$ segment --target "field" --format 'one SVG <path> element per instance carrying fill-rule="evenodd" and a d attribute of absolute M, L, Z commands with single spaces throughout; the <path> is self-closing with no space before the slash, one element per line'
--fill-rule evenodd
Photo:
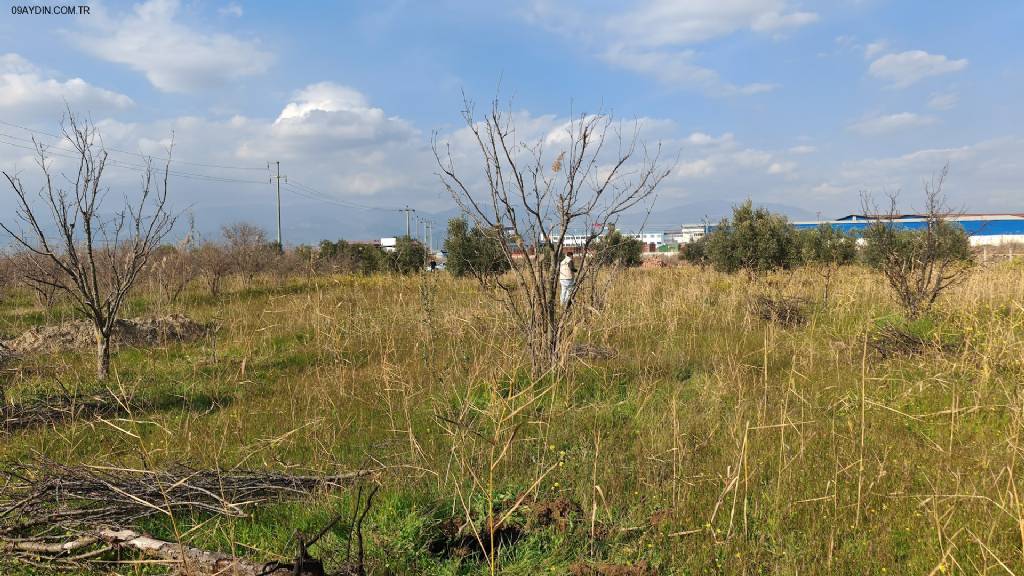
<path fill-rule="evenodd" d="M 760 289 L 745 277 L 689 267 L 624 271 L 616 279 L 604 308 L 591 312 L 575 338 L 587 347 L 562 370 L 531 378 L 521 341 L 499 304 L 473 282 L 440 273 L 411 276 L 318 276 L 232 285 L 215 299 L 196 286 L 173 305 L 140 291 L 125 316 L 179 314 L 221 325 L 214 337 L 151 349 L 122 348 L 115 353 L 109 389 L 148 410 L 19 430 L 0 437 L 0 461 L 13 462 L 43 456 L 59 462 L 160 469 L 181 461 L 198 468 L 261 468 L 328 473 L 374 467 L 381 487 L 364 522 L 367 569 L 373 574 L 576 574 L 1024 574 L 1024 267 L 1001 264 L 978 269 L 925 319 L 904 321 L 879 275 L 857 266 L 840 270 L 827 303 L 821 302 L 821 279 L 806 269 L 770 279 L 785 295 L 804 298 L 805 321 L 785 324 L 763 320 L 750 306 Z M 257 508 L 246 518 L 194 515 L 152 518 L 144 527 L 155 536 L 265 560 L 288 558 L 294 531 L 315 532 L 338 512 L 352 509 L 354 488 Z M 93 355 L 87 352 L 23 357 L 5 366 L 8 402 L 17 403 L 66 391 L 96 392 Z M 29 327 L 71 314 L 66 308 L 44 313 L 25 293 L 0 304 L 0 336 L 11 338 Z M 350 532 L 347 516 L 312 551 L 331 567 L 344 557 Z M 494 566 L 482 555 L 488 517 L 507 517 L 495 540 Z M 907 347 L 891 337 L 894 329 L 921 336 L 924 346 Z M 123 573 L 153 573 L 159 568 L 139 564 L 117 568 Z M 481 532 L 482 546 L 464 525 L 467 515 Z M 46 572 L 21 566 L 1 568 L 15 574 Z"/>

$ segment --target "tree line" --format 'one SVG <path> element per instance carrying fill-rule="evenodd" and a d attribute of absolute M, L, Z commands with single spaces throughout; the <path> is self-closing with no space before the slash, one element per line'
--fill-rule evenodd
<path fill-rule="evenodd" d="M 684 246 L 679 257 L 695 265 L 710 266 L 724 273 L 745 273 L 754 278 L 767 273 L 803 266 L 815 269 L 824 278 L 824 301 L 828 299 L 833 277 L 839 267 L 859 262 L 882 273 L 898 302 L 911 318 L 927 312 L 942 292 L 964 280 L 973 261 L 969 238 L 964 229 L 951 219 L 956 214 L 946 206 L 941 187 L 948 170 L 944 168 L 937 179 L 925 185 L 925 209 L 921 215 L 923 223 L 919 228 L 909 229 L 899 225 L 896 196 L 888 196 L 889 205 L 882 210 L 867 196 L 862 202 L 869 223 L 858 233 L 847 233 L 824 222 L 814 229 L 797 230 L 786 217 L 752 205 L 750 200 L 734 208 L 732 218 L 724 218 L 708 234 Z"/>

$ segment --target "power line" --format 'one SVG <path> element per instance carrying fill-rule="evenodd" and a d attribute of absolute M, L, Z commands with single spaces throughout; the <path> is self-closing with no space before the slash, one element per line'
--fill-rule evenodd
<path fill-rule="evenodd" d="M 281 229 L 280 191 L 283 182 L 285 189 L 292 193 L 305 198 L 348 208 L 389 212 L 404 212 L 406 219 L 406 235 L 410 235 L 410 216 L 416 211 L 407 205 L 403 208 L 374 206 L 337 198 L 322 192 L 312 187 L 280 175 L 279 162 L 277 175 L 270 174 L 271 182 L 277 179 L 278 223 L 278 243 L 282 246 Z M 30 128 L 0 119 L 0 124 L 21 130 L 55 139 L 57 143 L 40 142 L 35 138 L 26 138 L 0 131 L 0 144 L 36 152 L 40 145 L 48 156 L 75 160 L 79 159 L 78 150 L 61 146 L 59 141 L 65 140 L 65 136 Z M 102 150 L 108 153 L 107 161 L 112 167 L 144 173 L 152 168 L 146 163 L 135 163 L 109 156 L 110 151 L 139 158 L 144 161 L 157 160 L 178 164 L 228 170 L 269 171 L 269 165 L 259 168 L 255 167 L 185 161 L 166 157 L 145 155 L 140 152 L 131 152 L 101 145 Z M 250 184 L 266 185 L 268 181 L 239 178 L 178 170 L 168 168 L 167 173 L 172 176 L 215 183 Z"/>
<path fill-rule="evenodd" d="M 298 182 L 293 179 L 290 183 L 311 194 L 317 195 L 325 201 L 330 202 L 337 203 L 351 207 L 367 210 L 372 210 L 392 212 L 403 211 L 399 208 L 366 205 L 348 200 L 339 199 L 324 193 L 310 186 Z"/>
<path fill-rule="evenodd" d="M 147 157 L 158 160 L 166 161 L 170 160 L 175 163 L 203 167 L 234 170 L 253 171 L 264 171 L 267 169 L 263 167 L 240 166 L 197 162 L 182 160 L 176 160 L 172 158 L 150 155 L 146 155 L 140 152 L 132 152 L 111 147 L 103 146 L 105 150 L 134 156 Z M 60 140 L 64 138 L 63 136 L 54 134 L 41 130 L 29 128 L 24 126 L 2 120 L 0 120 L 0 124 L 23 130 L 35 134 L 40 134 Z"/>
<path fill-rule="evenodd" d="M 167 174 L 185 178 L 224 183 L 266 184 L 266 181 L 234 178 L 169 169 Z M 44 151 L 49 156 L 75 160 L 79 158 L 75 150 L 61 147 L 57 145 L 45 145 Z M 108 163 L 112 166 L 144 173 L 149 168 L 143 164 L 136 164 L 115 158 L 108 157 Z M 27 150 L 36 151 L 35 146 L 14 143 L 0 139 L 0 143 L 13 147 Z M 0 132 L 0 138 L 25 142 L 32 142 L 32 140 L 23 138 Z M 63 154 L 52 151 L 55 149 L 65 153 Z"/>

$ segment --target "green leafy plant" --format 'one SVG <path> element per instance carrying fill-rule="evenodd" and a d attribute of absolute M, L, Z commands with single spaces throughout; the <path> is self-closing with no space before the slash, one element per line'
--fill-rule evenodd
<path fill-rule="evenodd" d="M 607 235 L 596 242 L 594 250 L 597 258 L 604 264 L 611 264 L 626 267 L 632 267 L 639 266 L 641 262 L 641 255 L 643 248 L 643 243 L 639 240 L 631 237 L 625 236 L 618 231 L 613 229 Z"/>
<path fill-rule="evenodd" d="M 772 213 L 763 208 L 755 208 L 749 200 L 733 209 L 732 219 L 723 219 L 707 237 L 706 244 L 708 259 L 717 270 L 731 273 L 743 270 L 752 275 L 782 268 L 788 268 L 798 262 L 799 254 L 795 230 L 784 216 Z"/>
<path fill-rule="evenodd" d="M 475 226 L 471 228 L 465 218 L 452 218 L 448 224 L 448 230 L 444 245 L 447 254 L 446 269 L 455 276 L 485 276 L 503 273 L 509 269 L 509 264 L 503 253 L 501 235 L 499 231 Z"/>

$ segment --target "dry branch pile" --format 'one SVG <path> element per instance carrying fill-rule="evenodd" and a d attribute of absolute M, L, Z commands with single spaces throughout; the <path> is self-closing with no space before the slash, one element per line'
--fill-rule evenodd
<path fill-rule="evenodd" d="M 4 364 L 6 360 L 15 356 L 15 352 L 3 342 L 0 342 L 0 367 Z"/>
<path fill-rule="evenodd" d="M 233 566 L 242 574 L 256 574 L 255 565 L 227 556 L 163 542 L 133 531 L 132 526 L 142 518 L 186 512 L 239 517 L 247 514 L 246 509 L 257 504 L 307 496 L 317 491 L 341 487 L 374 474 L 373 469 L 326 476 L 301 476 L 269 471 L 233 470 L 200 470 L 181 465 L 158 471 L 89 466 L 69 466 L 46 460 L 38 460 L 29 464 L 0 470 L 0 549 L 6 557 L 28 563 L 52 566 L 69 566 L 109 560 L 110 555 L 123 549 L 173 563 L 193 562 L 205 566 L 197 573 L 211 573 Z"/>
<path fill-rule="evenodd" d="M 795 327 L 807 323 L 807 316 L 805 309 L 807 303 L 805 299 L 781 296 L 775 297 L 760 295 L 753 300 L 750 306 L 751 311 L 758 317 L 767 322 L 771 322 L 786 327 Z"/>
<path fill-rule="evenodd" d="M 93 395 L 63 395 L 33 399 L 15 404 L 0 406 L 0 433 L 9 433 L 29 427 L 71 422 L 75 420 L 110 416 L 126 412 L 128 407 L 127 401 L 107 392 Z"/>
<path fill-rule="evenodd" d="M 183 315 L 171 315 L 163 317 L 154 317 L 117 320 L 112 333 L 112 339 L 115 344 L 144 347 L 162 345 L 172 342 L 186 342 L 198 339 L 214 331 L 216 327 L 211 324 L 199 323 Z M 41 326 L 30 329 L 14 339 L 0 343 L 13 353 L 24 354 L 41 352 L 46 353 L 90 349 L 96 348 L 95 329 L 90 321 L 75 321 L 52 326 Z"/>

